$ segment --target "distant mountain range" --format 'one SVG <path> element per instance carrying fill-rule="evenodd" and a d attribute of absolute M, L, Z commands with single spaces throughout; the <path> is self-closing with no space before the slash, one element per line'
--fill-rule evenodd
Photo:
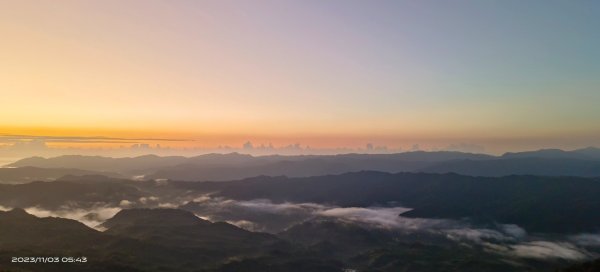
<path fill-rule="evenodd" d="M 523 175 L 600 177 L 600 149 L 590 148 L 571 151 L 552 149 L 515 153 L 507 153 L 501 156 L 455 152 L 425 152 L 421 151 L 392 154 L 355 154 L 312 156 L 264 156 L 256 157 L 236 153 L 226 154 L 211 154 L 192 157 L 161 157 L 152 155 L 130 158 L 113 158 L 90 156 L 63 156 L 47 159 L 39 157 L 28 158 L 13 163 L 7 166 L 14 167 L 62 168 L 79 169 L 87 171 L 117 173 L 111 174 L 146 179 L 163 179 L 193 181 L 225 181 L 263 175 L 274 176 L 302 177 L 335 174 L 368 170 L 394 173 L 401 172 L 453 173 L 468 175 L 497 177 L 516 174 Z M 47 179 L 56 175 L 40 175 L 40 178 Z"/>
<path fill-rule="evenodd" d="M 501 157 L 506 158 L 539 158 L 562 159 L 585 159 L 596 160 L 600 159 L 600 148 L 590 147 L 585 148 L 571 151 L 566 151 L 558 149 L 543 149 L 535 151 L 528 151 L 512 153 L 506 153 Z"/>
<path fill-rule="evenodd" d="M 600 208 L 600 178 L 519 176 L 493 177 L 474 177 L 452 174 L 403 173 L 395 174 L 366 171 L 346 174 L 298 178 L 274 177 L 258 177 L 228 182 L 146 182 L 112 179 L 99 176 L 71 177 L 52 182 L 39 182 L 17 185 L 0 185 L 0 207 L 38 207 L 48 209 L 58 209 L 74 205 L 86 208 L 101 206 L 128 206 L 141 207 L 152 204 L 185 205 L 206 194 L 212 197 L 242 201 L 266 199 L 275 203 L 313 203 L 351 207 L 388 206 L 392 204 L 413 209 L 401 215 L 406 217 L 460 219 L 467 218 L 475 222 L 487 224 L 497 222 L 505 224 L 516 224 L 534 232 L 559 233 L 571 233 L 600 231 L 600 217 L 594 216 Z M 148 199 L 157 199 L 152 202 Z"/>

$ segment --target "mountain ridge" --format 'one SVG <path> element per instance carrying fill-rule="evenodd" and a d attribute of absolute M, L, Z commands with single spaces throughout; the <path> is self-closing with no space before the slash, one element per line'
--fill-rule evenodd
<path fill-rule="evenodd" d="M 38 157 L 20 160 L 9 165 L 15 167 L 67 167 L 92 171 L 114 171 L 122 175 L 148 180 L 153 179 L 163 179 L 193 181 L 226 181 L 261 175 L 299 177 L 346 173 L 367 170 L 389 172 L 421 172 L 440 173 L 453 172 L 466 175 L 485 176 L 502 176 L 514 174 L 523 174 L 553 176 L 580 176 L 589 177 L 600 176 L 600 149 L 590 147 L 571 151 L 565 151 L 557 149 L 550 149 L 512 153 L 506 153 L 500 156 L 446 151 L 431 152 L 419 151 L 389 154 L 356 154 L 283 156 L 279 155 L 257 156 L 236 153 L 222 154 L 209 154 L 192 157 L 173 156 L 163 157 L 153 155 L 125 158 L 114 158 L 94 156 L 64 156 L 46 159 Z"/>

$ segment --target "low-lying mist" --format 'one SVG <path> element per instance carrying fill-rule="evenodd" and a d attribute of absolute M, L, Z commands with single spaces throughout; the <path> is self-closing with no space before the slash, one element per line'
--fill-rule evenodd
<path fill-rule="evenodd" d="M 506 256 L 534 259 L 549 259 L 582 260 L 598 257 L 598 250 L 600 246 L 600 234 L 586 233 L 574 235 L 551 235 L 531 234 L 521 227 L 513 224 L 478 225 L 467 220 L 459 220 L 412 218 L 400 216 L 411 209 L 391 205 L 376 207 L 344 207 L 314 203 L 294 203 L 288 202 L 276 203 L 266 199 L 259 199 L 243 201 L 214 197 L 210 194 L 194 194 L 183 197 L 163 198 L 155 196 L 142 197 L 136 200 L 122 200 L 117 207 L 100 202 L 91 206 L 87 203 L 81 206 L 76 203 L 70 203 L 57 209 L 47 209 L 36 206 L 24 208 L 27 212 L 40 217 L 60 217 L 76 220 L 90 227 L 102 231 L 101 224 L 123 209 L 134 208 L 178 208 L 190 211 L 199 217 L 214 222 L 223 221 L 251 231 L 267 232 L 276 234 L 283 232 L 300 223 L 315 220 L 328 220 L 352 224 L 368 230 L 384 231 L 392 237 L 396 236 L 424 234 L 454 242 L 467 247 L 480 246 L 486 251 Z M 0 210 L 9 210 L 10 207 L 0 206 Z"/>

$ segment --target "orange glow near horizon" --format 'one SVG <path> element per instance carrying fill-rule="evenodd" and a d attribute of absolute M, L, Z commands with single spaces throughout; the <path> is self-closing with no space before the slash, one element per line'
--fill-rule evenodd
<path fill-rule="evenodd" d="M 454 11 L 423 3 L 423 9 L 438 14 L 431 18 L 417 15 L 421 9 L 400 3 L 386 3 L 396 13 L 367 18 L 368 14 L 347 6 L 332 7 L 325 3 L 273 2 L 267 5 L 222 1 L 69 1 L 58 3 L 23 0 L 0 2 L 0 100 L 0 134 L 65 137 L 95 137 L 124 138 L 121 142 L 47 142 L 51 147 L 117 147 L 134 141 L 180 148 L 230 146 L 240 146 L 245 142 L 283 146 L 296 143 L 317 148 L 363 147 L 368 143 L 381 146 L 409 148 L 415 144 L 438 148 L 464 143 L 485 146 L 489 152 L 542 148 L 575 148 L 600 144 L 600 114 L 597 69 L 592 65 L 573 67 L 572 52 L 588 52 L 580 63 L 599 63 L 591 59 L 597 51 L 571 48 L 572 44 L 551 47 L 556 43 L 519 36 L 519 40 L 507 41 L 504 22 L 498 22 L 498 33 L 480 33 L 481 29 L 447 14 Z M 531 31 L 549 39 L 555 39 L 556 33 L 543 33 L 522 18 Z M 451 21 L 432 27 L 419 27 L 444 18 Z M 481 13 L 497 11 L 473 4 Z M 556 65 L 541 65 L 532 60 L 543 59 Z M 440 33 L 461 37 L 455 40 L 449 39 Z M 519 44 L 532 44 L 531 48 L 521 48 Z M 488 55 L 489 50 L 498 53 L 496 57 Z M 376 22 L 394 27 L 378 27 Z"/>

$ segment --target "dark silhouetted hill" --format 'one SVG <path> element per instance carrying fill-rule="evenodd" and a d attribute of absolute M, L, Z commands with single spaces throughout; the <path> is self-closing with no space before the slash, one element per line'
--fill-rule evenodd
<path fill-rule="evenodd" d="M 248 232 L 226 223 L 211 223 L 198 218 L 188 212 L 170 209 L 150 210 L 125 210 L 109 221 L 112 228 L 103 233 L 93 230 L 74 220 L 58 218 L 38 218 L 19 209 L 0 213 L 0 260 L 1 269 L 11 271 L 197 271 L 219 267 L 231 260 L 258 258 L 274 260 L 273 254 L 278 254 L 280 264 L 285 264 L 286 260 L 301 258 L 305 253 L 296 254 L 289 244 L 272 235 L 261 233 Z M 86 257 L 87 263 L 46 264 L 42 263 L 10 263 L 12 256 L 24 257 L 33 256 L 61 256 Z M 324 262 L 318 258 L 315 263 Z M 304 266 L 311 264 L 307 262 Z"/>
<path fill-rule="evenodd" d="M 80 176 L 87 175 L 102 175 L 115 178 L 123 177 L 121 175 L 108 172 L 101 172 L 84 170 L 69 168 L 43 168 L 27 166 L 28 167 L 4 168 L 0 168 L 0 183 L 11 184 L 25 183 L 35 181 L 50 181 L 68 175 Z"/>
<path fill-rule="evenodd" d="M 269 199 L 276 202 L 309 202 L 331 204 L 348 207 L 355 206 L 361 207 L 383 205 L 391 202 L 413 209 L 402 216 L 457 219 L 469 217 L 475 220 L 517 224 L 531 231 L 548 232 L 575 232 L 600 230 L 600 217 L 593 216 L 600 207 L 600 180 L 593 178 L 525 176 L 485 177 L 473 177 L 454 174 L 445 174 L 403 173 L 393 174 L 366 171 L 346 174 L 303 178 L 267 177 L 257 177 L 234 182 L 200 183 L 173 183 L 183 188 L 204 191 L 219 191 L 216 195 L 228 198 L 245 200 L 258 199 Z"/>
<path fill-rule="evenodd" d="M 596 259 L 596 260 L 579 264 L 574 265 L 559 271 L 562 272 L 600 272 L 600 259 Z"/>
<path fill-rule="evenodd" d="M 147 195 L 139 189 L 139 185 L 132 181 L 108 178 L 103 176 L 65 176 L 64 178 L 50 182 L 34 182 L 23 184 L 7 185 L 9 184 L 0 184 L 0 205 L 7 207 L 32 207 L 37 206 L 52 209 L 56 209 L 70 203 L 76 203 L 81 206 L 86 207 L 94 206 L 98 204 L 116 206 L 123 200 L 137 200 L 142 197 Z"/>
<path fill-rule="evenodd" d="M 456 160 L 441 162 L 431 166 L 422 169 L 422 172 L 431 173 L 456 173 L 466 175 L 496 177 L 512 175 L 528 175 L 551 176 L 568 176 L 591 177 L 600 177 L 600 160 L 593 160 L 569 158 L 546 158 L 526 157 L 527 156 L 504 159 L 482 160 Z"/>

